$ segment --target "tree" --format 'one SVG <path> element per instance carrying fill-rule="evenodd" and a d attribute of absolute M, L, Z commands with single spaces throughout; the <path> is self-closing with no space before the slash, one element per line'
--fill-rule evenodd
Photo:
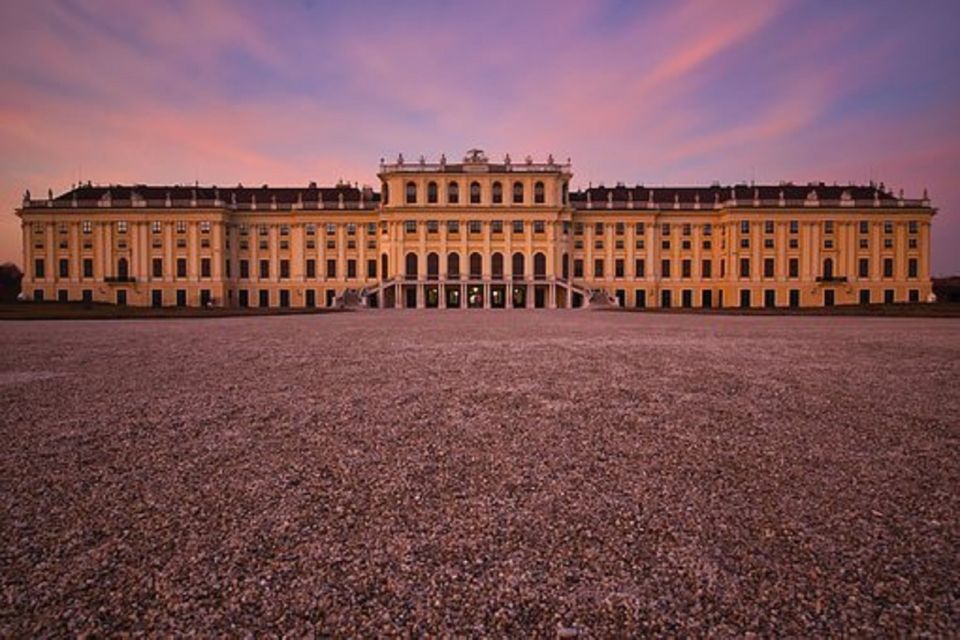
<path fill-rule="evenodd" d="M 0 303 L 11 303 L 16 302 L 21 290 L 21 282 L 24 275 L 19 268 L 13 263 L 8 262 L 0 265 Z"/>

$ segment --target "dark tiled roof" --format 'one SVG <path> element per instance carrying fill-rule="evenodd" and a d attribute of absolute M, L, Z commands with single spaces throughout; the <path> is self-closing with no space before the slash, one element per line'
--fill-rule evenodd
<path fill-rule="evenodd" d="M 347 185 L 340 185 L 332 187 L 318 187 L 314 185 L 302 187 L 246 187 L 242 186 L 232 187 L 163 185 L 112 185 L 108 186 L 82 185 L 54 198 L 54 203 L 59 206 L 70 205 L 74 199 L 80 202 L 96 202 L 108 194 L 114 202 L 128 202 L 134 197 L 145 200 L 152 206 L 156 203 L 164 203 L 168 197 L 175 203 L 189 202 L 196 199 L 200 206 L 212 206 L 217 199 L 225 206 L 230 206 L 235 200 L 239 205 L 248 206 L 255 199 L 258 207 L 268 208 L 275 200 L 278 208 L 288 208 L 297 203 L 317 203 L 322 196 L 322 202 L 337 205 L 342 197 L 344 204 L 359 204 L 363 192 L 364 207 L 374 206 L 380 201 L 380 195 L 369 189 L 365 190 Z"/>
<path fill-rule="evenodd" d="M 642 207 L 652 200 L 656 207 L 671 208 L 678 203 L 683 208 L 689 208 L 696 204 L 698 195 L 701 207 L 711 209 L 716 202 L 723 204 L 736 198 L 738 205 L 750 204 L 756 199 L 767 202 L 783 200 L 793 204 L 799 201 L 806 201 L 809 195 L 814 191 L 819 201 L 840 201 L 847 193 L 853 201 L 873 201 L 876 193 L 881 203 L 889 205 L 897 200 L 893 194 L 875 187 L 856 185 L 830 185 L 820 184 L 796 185 L 787 183 L 780 185 L 743 185 L 699 187 L 651 187 L 637 186 L 593 187 L 570 193 L 571 203 L 578 208 L 585 207 L 589 199 L 594 207 L 601 208 L 612 199 L 616 204 L 627 203 L 632 199 L 636 207 Z"/>

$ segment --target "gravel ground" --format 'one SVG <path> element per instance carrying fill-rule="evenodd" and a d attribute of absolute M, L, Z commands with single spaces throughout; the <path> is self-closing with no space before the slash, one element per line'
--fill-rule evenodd
<path fill-rule="evenodd" d="M 79 322 L 10 322 L 0 325 L 0 509 L 0 636 L 139 633 L 519 636 L 699 635 L 952 635 L 960 628 L 960 320 L 704 316 L 540 311 L 388 311 L 297 317 Z"/>

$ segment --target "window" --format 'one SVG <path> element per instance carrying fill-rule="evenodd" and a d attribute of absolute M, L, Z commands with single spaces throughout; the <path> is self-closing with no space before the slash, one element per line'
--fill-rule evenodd
<path fill-rule="evenodd" d="M 790 258 L 788 264 L 788 277 L 793 278 L 799 278 L 799 258 Z"/>
<path fill-rule="evenodd" d="M 117 221 L 117 229 L 118 233 L 123 234 L 127 233 L 128 225 L 127 221 Z"/>
<path fill-rule="evenodd" d="M 664 250 L 669 250 L 671 246 L 670 241 L 668 240 L 663 240 L 661 243 L 661 248 Z"/>
<path fill-rule="evenodd" d="M 594 262 L 594 278 L 600 278 L 604 277 L 604 259 L 596 259 Z"/>
<path fill-rule="evenodd" d="M 764 278 L 773 278 L 775 269 L 775 262 L 773 258 L 764 258 Z"/>
<path fill-rule="evenodd" d="M 645 241 L 642 239 L 638 239 L 635 244 L 636 248 L 637 249 L 641 250 L 645 248 Z"/>
<path fill-rule="evenodd" d="M 447 255 L 447 276 L 450 278 L 459 278 L 460 274 L 460 258 L 459 254 L 454 252 Z M 500 274 L 502 277 L 502 256 L 501 256 L 500 263 Z M 496 267 L 496 257 L 501 255 L 496 253 L 494 257 L 493 263 Z M 494 277 L 498 275 L 494 268 Z"/>
<path fill-rule="evenodd" d="M 200 229 L 201 233 L 210 233 L 211 229 L 211 221 L 200 221 Z M 287 235 L 289 232 L 289 226 L 283 225 L 287 227 Z"/>
<path fill-rule="evenodd" d="M 883 263 L 883 278 L 893 278 L 893 258 L 884 258 Z"/>
<path fill-rule="evenodd" d="M 533 224 L 533 230 L 535 234 L 540 234 L 545 233 L 545 222 L 541 220 L 536 220 Z"/>
<path fill-rule="evenodd" d="M 740 278 L 750 278 L 750 258 L 740 258 Z"/>
<path fill-rule="evenodd" d="M 59 277 L 64 278 L 69 278 L 69 259 L 59 259 Z"/>
<path fill-rule="evenodd" d="M 270 268 L 270 264 L 269 260 L 260 260 L 259 265 L 259 278 L 269 278 Z"/>
<path fill-rule="evenodd" d="M 774 239 L 772 238 L 765 238 L 764 241 L 764 248 L 767 249 L 773 249 L 774 247 Z"/>
<path fill-rule="evenodd" d="M 522 220 L 513 220 L 512 223 L 512 232 L 515 234 L 522 234 L 524 230 L 524 224 Z"/>
<path fill-rule="evenodd" d="M 426 225 L 427 227 L 427 232 L 430 234 L 434 234 L 438 233 L 439 229 L 439 222 L 436 220 L 428 220 Z"/>
<path fill-rule="evenodd" d="M 833 249 L 834 245 L 833 244 L 833 240 L 828 238 L 824 240 L 824 249 Z"/>
<path fill-rule="evenodd" d="M 671 278 L 671 265 L 669 259 L 662 259 L 661 262 L 661 277 L 666 278 Z"/>
<path fill-rule="evenodd" d="M 85 258 L 83 261 L 83 278 L 92 278 L 94 269 L 93 268 L 93 260 L 89 258 Z"/>
<path fill-rule="evenodd" d="M 670 223 L 663 223 L 661 226 L 661 235 L 665 236 L 669 236 L 671 231 L 671 228 Z"/>
<path fill-rule="evenodd" d="M 797 238 L 790 238 L 788 244 L 789 248 L 792 249 L 797 249 L 799 246 L 799 242 Z"/>
<path fill-rule="evenodd" d="M 908 278 L 918 278 L 918 260 L 914 258 L 910 258 L 908 261 Z"/>
<path fill-rule="evenodd" d="M 286 279 L 290 277 L 290 262 L 286 259 L 282 259 L 280 262 L 280 279 Z"/>
<path fill-rule="evenodd" d="M 764 234 L 774 234 L 774 220 L 764 220 Z"/>
<path fill-rule="evenodd" d="M 336 234 L 336 224 L 334 223 L 328 223 L 325 225 L 326 235 L 331 236 Z"/>
<path fill-rule="evenodd" d="M 481 204 L 481 188 L 478 182 L 475 181 L 470 184 L 470 204 Z"/>
<path fill-rule="evenodd" d="M 799 234 L 799 220 L 789 220 L 789 234 Z"/>
<path fill-rule="evenodd" d="M 356 236 L 357 231 L 357 227 L 356 223 L 347 223 L 346 227 L 346 231 L 348 236 Z"/>
<path fill-rule="evenodd" d="M 869 242 L 867 238 L 863 238 L 859 239 L 859 248 L 862 249 L 868 249 L 869 247 Z"/>
<path fill-rule="evenodd" d="M 916 249 L 918 247 L 918 243 L 916 238 L 909 238 L 908 241 L 908 248 L 912 249 Z"/>
<path fill-rule="evenodd" d="M 480 253 L 475 252 L 470 254 L 469 259 L 469 273 L 471 278 L 476 279 L 481 277 L 482 273 L 482 257 Z"/>
<path fill-rule="evenodd" d="M 574 235 L 583 235 L 584 231 L 584 224 L 580 222 L 576 222 L 575 224 L 574 222 Z"/>
<path fill-rule="evenodd" d="M 367 259 L 367 278 L 376 278 L 377 274 L 377 264 L 375 259 Z"/>
<path fill-rule="evenodd" d="M 623 278 L 625 275 L 625 263 L 623 259 L 616 259 L 615 264 L 615 278 Z"/>
<path fill-rule="evenodd" d="M 417 229 L 417 224 L 415 220 L 406 220 L 404 223 L 404 227 L 405 233 L 416 233 Z"/>
<path fill-rule="evenodd" d="M 316 259 L 308 259 L 306 262 L 306 278 L 316 278 Z"/>
<path fill-rule="evenodd" d="M 459 186 L 457 182 L 450 182 L 448 185 L 448 203 L 453 204 L 459 204 Z"/>
<path fill-rule="evenodd" d="M 709 259 L 702 260 L 701 274 L 702 278 L 708 279 L 712 277 L 712 261 Z"/>
<path fill-rule="evenodd" d="M 869 260 L 865 258 L 861 258 L 858 262 L 858 277 L 863 278 L 869 277 Z"/>
<path fill-rule="evenodd" d="M 893 222 L 889 220 L 885 220 L 883 224 L 883 229 L 885 234 L 892 234 L 893 232 Z"/>
<path fill-rule="evenodd" d="M 162 223 L 159 221 L 154 221 L 152 222 L 151 223 L 151 229 L 152 233 L 157 234 L 161 233 L 162 229 Z"/>
<path fill-rule="evenodd" d="M 88 234 L 92 233 L 92 222 L 88 220 L 81 221 L 82 234 Z"/>
<path fill-rule="evenodd" d="M 201 258 L 201 277 L 207 278 L 211 278 L 211 258 Z"/>
<path fill-rule="evenodd" d="M 406 204 L 416 204 L 417 200 L 417 185 L 412 181 L 408 181 L 405 186 L 405 200 Z"/>
<path fill-rule="evenodd" d="M 352 279 L 357 277 L 357 261 L 354 259 L 347 259 L 347 277 Z"/>
<path fill-rule="evenodd" d="M 326 278 L 337 278 L 337 263 L 336 259 L 328 259 L 326 262 Z"/>
<path fill-rule="evenodd" d="M 685 236 L 690 236 L 692 233 L 692 225 L 689 223 L 684 223 L 682 226 L 682 235 Z"/>
<path fill-rule="evenodd" d="M 501 204 L 503 201 L 503 194 L 502 185 L 499 181 L 495 181 L 492 186 L 492 202 L 495 204 Z"/>
<path fill-rule="evenodd" d="M 889 249 L 893 248 L 893 239 L 891 238 L 884 238 L 884 247 L 885 249 Z"/>
<path fill-rule="evenodd" d="M 636 222 L 635 225 L 635 234 L 640 236 L 645 235 L 645 222 Z"/>
<path fill-rule="evenodd" d="M 637 278 L 645 277 L 645 259 L 636 259 L 635 262 L 635 274 Z"/>
<path fill-rule="evenodd" d="M 307 223 L 305 226 L 305 234 L 308 236 L 315 236 L 316 232 L 316 225 L 313 223 Z"/>
<path fill-rule="evenodd" d="M 683 259 L 681 262 L 681 278 L 691 278 L 691 260 L 687 259 Z"/>
<path fill-rule="evenodd" d="M 482 229 L 481 220 L 469 220 L 468 223 L 468 232 L 472 234 L 477 234 L 481 233 Z"/>
<path fill-rule="evenodd" d="M 250 271 L 249 268 L 249 260 L 245 259 L 240 259 L 240 279 L 248 279 Z"/>
<path fill-rule="evenodd" d="M 918 234 L 918 221 L 914 220 L 910 220 L 908 223 L 908 234 Z"/>
<path fill-rule="evenodd" d="M 574 278 L 582 278 L 584 273 L 584 264 L 582 259 L 574 259 Z"/>
<path fill-rule="evenodd" d="M 740 224 L 740 232 L 744 234 L 749 234 L 750 232 L 750 225 L 749 221 L 745 220 L 743 220 Z"/>
<path fill-rule="evenodd" d="M 436 204 L 438 201 L 438 187 L 436 181 L 430 181 L 427 186 L 427 199 L 428 203 L 432 204 Z"/>
<path fill-rule="evenodd" d="M 163 262 L 162 258 L 152 258 L 152 274 L 154 278 L 162 278 L 163 274 Z"/>
<path fill-rule="evenodd" d="M 524 200 L 524 188 L 522 183 L 518 181 L 513 184 L 513 200 L 512 200 L 514 204 L 522 204 Z"/>
<path fill-rule="evenodd" d="M 503 229 L 503 220 L 492 220 L 491 223 L 491 229 L 492 233 L 497 234 L 502 233 Z"/>
<path fill-rule="evenodd" d="M 447 227 L 448 233 L 453 234 L 459 234 L 459 221 L 455 220 L 447 220 Z"/>
<path fill-rule="evenodd" d="M 594 234 L 597 236 L 602 236 L 604 233 L 604 224 L 601 222 L 597 222 L 594 226 Z"/>
<path fill-rule="evenodd" d="M 869 221 L 860 221 L 858 225 L 860 235 L 861 234 L 868 234 L 869 230 Z"/>
<path fill-rule="evenodd" d="M 534 186 L 534 202 L 537 204 L 543 204 L 545 201 L 545 190 L 543 182 L 537 181 Z"/>
<path fill-rule="evenodd" d="M 182 220 L 177 220 L 175 224 L 176 232 L 180 234 L 186 233 L 186 222 Z"/>
<path fill-rule="evenodd" d="M 834 232 L 834 223 L 831 219 L 824 222 L 824 231 L 825 235 L 832 235 Z"/>
<path fill-rule="evenodd" d="M 741 238 L 740 243 L 740 248 L 745 249 L 749 248 L 750 244 L 749 238 L 743 237 L 745 238 Z"/>
<path fill-rule="evenodd" d="M 187 260 L 184 258 L 178 258 L 176 262 L 176 276 L 179 278 L 183 278 L 187 277 Z"/>

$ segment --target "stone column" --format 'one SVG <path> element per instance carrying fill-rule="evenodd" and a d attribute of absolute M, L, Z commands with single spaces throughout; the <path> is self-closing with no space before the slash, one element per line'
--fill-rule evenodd
<path fill-rule="evenodd" d="M 70 276 L 71 282 L 78 283 L 82 274 L 80 239 L 80 223 L 72 221 L 69 225 L 69 230 L 68 243 L 70 255 Z"/>

